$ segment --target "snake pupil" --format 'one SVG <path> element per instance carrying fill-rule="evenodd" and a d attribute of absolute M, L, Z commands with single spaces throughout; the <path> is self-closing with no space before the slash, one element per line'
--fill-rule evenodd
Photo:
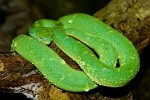
<path fill-rule="evenodd" d="M 117 59 L 116 66 L 118 69 L 120 66 L 120 64 L 119 59 Z"/>

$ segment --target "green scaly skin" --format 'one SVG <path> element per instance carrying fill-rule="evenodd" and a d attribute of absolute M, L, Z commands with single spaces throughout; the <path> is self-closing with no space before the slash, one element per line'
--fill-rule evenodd
<path fill-rule="evenodd" d="M 133 45 L 128 39 L 118 32 L 110 27 L 106 25 L 97 19 L 91 16 L 85 14 L 77 13 L 78 14 L 73 14 L 65 16 L 61 18 L 57 21 L 44 19 L 36 21 L 33 26 L 28 33 L 33 37 L 30 37 L 25 35 L 21 35 L 17 37 L 13 40 L 12 46 L 12 50 L 15 51 L 23 57 L 35 65 L 44 76 L 51 82 L 55 85 L 62 89 L 69 91 L 76 92 L 88 91 L 95 88 L 99 85 L 110 87 L 120 87 L 126 85 L 130 80 L 134 78 L 139 69 L 140 63 L 138 53 Z M 45 44 L 50 44 L 53 40 L 59 48 L 78 64 L 83 71 L 78 71 L 73 69 L 66 64 L 64 60 L 61 59 L 52 49 L 48 48 Z M 116 67 L 117 60 L 121 66 Z M 97 53 L 98 57 L 93 53 L 93 51 Z"/>

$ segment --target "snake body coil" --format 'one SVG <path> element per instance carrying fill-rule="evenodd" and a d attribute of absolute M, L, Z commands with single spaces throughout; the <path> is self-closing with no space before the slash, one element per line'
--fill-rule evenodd
<path fill-rule="evenodd" d="M 12 50 L 16 51 L 18 53 L 23 57 L 33 63 L 46 78 L 55 85 L 65 90 L 70 91 L 76 92 L 87 91 L 95 88 L 101 85 L 111 87 L 120 87 L 125 85 L 135 76 L 139 69 L 139 57 L 137 51 L 133 45 L 128 39 L 118 32 L 110 27 L 106 25 L 97 19 L 89 15 L 83 14 L 77 13 L 79 14 L 73 14 L 65 16 L 61 18 L 57 21 L 51 20 L 47 20 L 45 19 L 36 21 L 32 28 L 30 29 L 29 33 L 32 37 L 27 36 L 25 35 L 21 35 L 17 37 L 13 40 L 12 46 Z M 67 65 L 65 61 L 60 58 L 56 53 L 45 45 L 42 43 L 48 44 L 52 42 L 50 41 L 54 41 L 59 48 L 78 64 L 83 71 L 78 71 L 71 68 Z M 93 53 L 93 51 L 97 53 L 98 57 Z M 117 63 L 120 65 L 116 67 Z"/>

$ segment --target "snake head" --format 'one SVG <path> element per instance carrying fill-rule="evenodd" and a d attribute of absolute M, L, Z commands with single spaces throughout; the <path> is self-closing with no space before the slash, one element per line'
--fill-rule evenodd
<path fill-rule="evenodd" d="M 39 20 L 38 20 L 34 23 L 32 28 L 29 29 L 29 34 L 33 37 L 37 39 L 45 44 L 50 44 L 50 43 L 52 40 L 53 30 L 56 25 L 58 22 L 54 20 L 45 19 L 41 19 Z"/>
<path fill-rule="evenodd" d="M 37 39 L 45 44 L 50 44 L 50 42 L 52 41 L 53 31 L 52 33 L 53 29 L 54 28 L 41 27 L 33 27 L 29 29 L 29 34 L 33 37 Z"/>
<path fill-rule="evenodd" d="M 54 32 L 55 28 L 62 29 L 63 25 L 57 21 L 53 20 L 45 19 L 40 19 L 42 20 L 37 20 L 33 25 L 33 27 L 29 29 L 29 32 L 30 36 L 31 36 L 37 39 L 45 44 L 50 44 L 51 40 L 52 42 L 53 30 Z"/>

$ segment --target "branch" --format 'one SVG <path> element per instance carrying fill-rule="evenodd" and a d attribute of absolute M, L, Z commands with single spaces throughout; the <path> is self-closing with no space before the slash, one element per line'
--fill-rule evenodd
<path fill-rule="evenodd" d="M 149 0 L 112 0 L 108 5 L 101 10 L 95 13 L 94 16 L 101 20 L 112 27 L 121 32 L 131 40 L 136 47 L 139 52 L 141 52 L 150 42 L 150 6 Z"/>

